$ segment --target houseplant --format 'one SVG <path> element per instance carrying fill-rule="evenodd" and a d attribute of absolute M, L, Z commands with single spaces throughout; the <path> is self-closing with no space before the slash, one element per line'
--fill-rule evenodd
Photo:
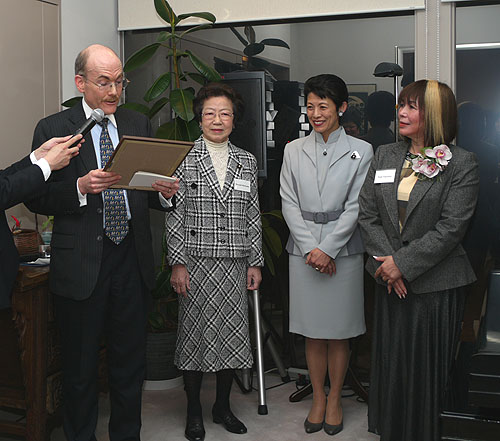
<path fill-rule="evenodd" d="M 142 112 L 151 118 L 169 103 L 173 113 L 173 118 L 159 127 L 156 134 L 157 137 L 176 140 L 193 141 L 199 137 L 200 129 L 194 118 L 193 105 L 195 90 L 191 87 L 183 87 L 189 78 L 202 85 L 211 81 L 220 81 L 221 77 L 216 70 L 206 64 L 190 50 L 180 50 L 179 46 L 185 36 L 200 30 L 210 28 L 216 22 L 216 17 L 208 12 L 197 12 L 177 15 L 166 0 L 153 0 L 158 15 L 167 23 L 166 29 L 160 32 L 156 42 L 144 47 L 129 57 L 124 66 L 124 72 L 130 72 L 141 66 L 153 57 L 159 49 L 166 51 L 167 69 L 160 74 L 146 92 L 143 98 L 146 104 L 126 102 L 123 106 Z M 206 21 L 182 31 L 178 31 L 178 26 L 185 20 L 191 18 L 198 18 Z M 188 60 L 195 71 L 184 70 L 182 60 Z"/>

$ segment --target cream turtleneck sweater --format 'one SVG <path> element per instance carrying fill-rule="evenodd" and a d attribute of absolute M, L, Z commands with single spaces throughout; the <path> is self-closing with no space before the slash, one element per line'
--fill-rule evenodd
<path fill-rule="evenodd" d="M 228 156 L 228 140 L 222 143 L 215 143 L 208 140 L 204 137 L 204 141 L 211 158 L 213 166 L 221 188 L 222 189 L 224 185 L 227 170 Z"/>

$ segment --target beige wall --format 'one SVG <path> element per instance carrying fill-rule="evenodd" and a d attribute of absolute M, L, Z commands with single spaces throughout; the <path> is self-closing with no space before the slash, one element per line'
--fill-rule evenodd
<path fill-rule="evenodd" d="M 0 16 L 0 73 L 2 105 L 0 107 L 0 169 L 20 159 L 30 152 L 33 130 L 38 120 L 43 117 L 59 110 L 60 96 L 60 45 L 59 2 L 53 0 L 49 3 L 36 0 L 2 0 L 2 12 Z M 7 212 L 21 218 L 23 227 L 33 227 L 34 216 L 22 204 Z"/>

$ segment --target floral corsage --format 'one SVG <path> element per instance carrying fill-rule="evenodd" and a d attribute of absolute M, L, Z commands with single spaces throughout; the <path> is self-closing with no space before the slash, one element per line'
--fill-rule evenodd
<path fill-rule="evenodd" d="M 448 146 L 442 144 L 431 148 L 423 148 L 418 155 L 412 154 L 409 151 L 406 158 L 411 162 L 412 168 L 418 179 L 423 180 L 431 179 L 435 177 L 440 173 L 444 171 L 452 157 L 452 154 Z"/>

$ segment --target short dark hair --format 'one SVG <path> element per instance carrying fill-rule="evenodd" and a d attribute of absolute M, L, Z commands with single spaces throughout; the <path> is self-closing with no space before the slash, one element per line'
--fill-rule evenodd
<path fill-rule="evenodd" d="M 451 89 L 446 84 L 433 80 L 420 80 L 407 85 L 401 92 L 398 98 L 398 106 L 412 100 L 417 102 L 420 112 L 423 112 L 424 122 L 424 142 L 426 147 L 430 147 L 442 144 L 448 144 L 455 138 L 457 130 L 457 107 L 455 97 Z"/>
<path fill-rule="evenodd" d="M 75 75 L 85 75 L 86 73 L 86 66 L 89 54 L 88 48 L 86 48 L 81 51 L 80 51 L 75 60 Z"/>
<path fill-rule="evenodd" d="M 321 98 L 330 98 L 335 104 L 338 110 L 344 102 L 348 103 L 348 91 L 345 82 L 339 77 L 333 74 L 321 74 L 310 78 L 305 82 L 304 89 L 304 94 L 307 100 L 308 94 L 313 93 Z"/>
<path fill-rule="evenodd" d="M 385 91 L 376 91 L 369 95 L 367 100 L 366 111 L 368 121 L 370 122 L 372 126 L 376 126 L 389 127 L 395 116 L 395 98 L 392 93 Z"/>
<path fill-rule="evenodd" d="M 244 103 L 240 94 L 226 83 L 220 82 L 212 82 L 202 87 L 198 92 L 193 102 L 193 109 L 197 122 L 201 121 L 201 114 L 205 100 L 214 97 L 220 97 L 222 96 L 228 98 L 232 103 L 234 118 L 234 122 L 236 123 L 240 121 L 244 112 Z"/>

